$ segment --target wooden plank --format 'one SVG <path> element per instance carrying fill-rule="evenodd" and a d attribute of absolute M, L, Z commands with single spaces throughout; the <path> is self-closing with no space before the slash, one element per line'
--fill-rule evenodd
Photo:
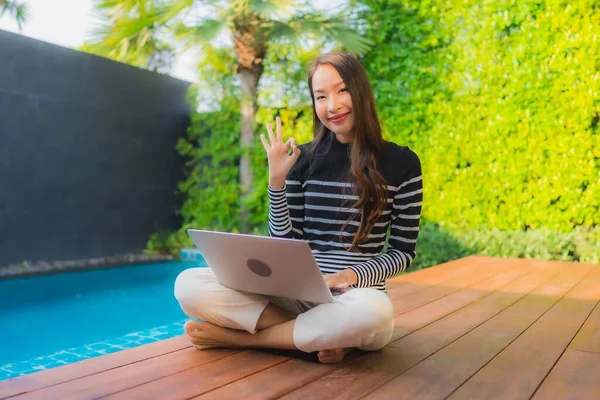
<path fill-rule="evenodd" d="M 403 296 L 433 285 L 451 282 L 454 277 L 468 271 L 473 271 L 484 266 L 499 265 L 499 259 L 487 257 L 470 256 L 421 270 L 404 274 L 386 281 L 386 287 L 389 293 L 394 293 L 399 296 Z"/>
<path fill-rule="evenodd" d="M 502 319 L 505 314 L 501 312 L 509 307 L 517 307 L 521 310 L 525 310 L 524 317 L 528 318 L 531 312 L 537 312 L 539 316 L 553 304 L 546 300 L 550 297 L 564 294 L 575 284 L 576 284 L 588 270 L 580 268 L 562 271 L 550 270 L 536 272 L 519 279 L 514 284 L 483 298 L 478 301 L 427 326 L 408 336 L 390 344 L 391 347 L 398 347 L 408 349 L 417 349 L 421 346 L 426 346 L 439 335 L 439 331 L 448 332 L 446 344 L 457 339 L 456 334 L 460 331 L 467 332 L 494 317 Z M 509 315 L 514 318 L 514 312 Z M 527 311 L 530 307 L 534 311 Z"/>
<path fill-rule="evenodd" d="M 396 327 L 391 341 L 395 341 L 400 338 L 470 304 L 490 294 L 507 285 L 509 285 L 517 279 L 527 274 L 529 269 L 513 267 L 507 268 L 502 272 L 483 281 L 474 284 L 447 296 L 418 308 L 399 315 L 394 318 L 394 323 Z"/>
<path fill-rule="evenodd" d="M 496 292 L 399 340 L 378 352 L 370 353 L 283 397 L 289 399 L 328 398 L 338 398 L 351 399 L 360 398 L 401 374 L 401 373 L 463 335 L 463 334 L 484 322 L 520 299 L 536 288 L 538 293 L 543 290 L 552 291 L 557 284 L 565 279 L 572 279 L 571 285 L 581 278 L 580 267 L 562 271 L 556 276 L 556 269 L 550 268 L 523 277 L 502 292 Z"/>
<path fill-rule="evenodd" d="M 369 399 L 443 399 L 481 367 L 519 335 L 513 332 L 491 332 L 485 329 L 477 328 L 400 375 L 387 383 L 376 389 L 364 398 Z"/>
<path fill-rule="evenodd" d="M 395 325 L 410 329 L 413 331 L 421 328 L 429 324 L 486 296 L 528 274 L 526 269 L 508 268 L 507 269 L 484 280 L 475 283 L 442 298 L 415 309 L 402 313 L 394 318 Z"/>
<path fill-rule="evenodd" d="M 322 364 L 295 358 L 272 367 L 234 382 L 227 385 L 193 398 L 195 400 L 208 400 L 212 399 L 217 400 L 227 399 L 264 400 L 277 398 L 282 395 L 302 386 L 330 372 L 339 367 L 339 365 L 331 364 Z M 342 363 L 346 363 L 359 357 L 363 353 L 353 353 L 347 356 Z"/>
<path fill-rule="evenodd" d="M 115 368 L 121 366 L 130 364 L 191 347 L 190 341 L 183 335 L 177 337 L 106 355 L 81 361 L 52 369 L 14 378 L 0 382 L 0 399 L 2 399 L 54 385 Z"/>
<path fill-rule="evenodd" d="M 450 261 L 423 269 L 414 271 L 411 270 L 391 279 L 387 282 L 390 288 L 394 287 L 395 285 L 403 282 L 416 283 L 420 283 L 424 280 L 446 275 L 456 273 L 455 271 L 460 270 L 465 264 L 472 264 L 474 260 L 478 260 L 480 262 L 492 262 L 496 259 L 492 257 L 471 256 L 470 256 Z"/>
<path fill-rule="evenodd" d="M 569 349 L 586 351 L 600 353 L 600 304 L 597 304 L 594 310 L 574 339 L 569 346 Z"/>
<path fill-rule="evenodd" d="M 226 385 L 239 379 L 269 368 L 275 365 L 289 360 L 289 358 L 274 354 L 265 352 L 246 350 L 233 356 L 200 366 L 138 386 L 116 393 L 102 398 L 111 399 L 168 399 L 173 400 L 182 399 L 188 399 Z M 210 353 L 215 350 L 210 350 L 205 353 Z"/>
<path fill-rule="evenodd" d="M 393 289 L 387 294 L 394 305 L 394 314 L 397 316 L 409 312 L 413 310 L 417 310 L 429 304 L 438 304 L 454 294 L 462 292 L 464 288 L 481 282 L 494 276 L 494 272 L 503 274 L 509 268 L 505 266 L 500 268 L 499 264 L 494 265 L 477 263 L 476 265 L 470 264 L 465 264 L 461 265 L 469 268 L 451 278 L 451 283 L 434 285 L 428 286 L 404 296 L 400 296 L 397 290 Z M 395 341 L 415 330 L 402 326 L 396 326 L 391 341 Z M 435 316 L 435 314 L 430 314 L 430 316 Z M 398 322 L 395 318 L 395 324 Z"/>
<path fill-rule="evenodd" d="M 461 386 L 450 398 L 460 399 L 467 398 L 490 398 L 529 399 L 533 394 L 564 351 L 593 309 L 600 298 L 600 270 L 596 269 L 589 274 L 546 313 L 511 344 Z M 507 325 L 508 321 L 497 326 L 498 330 Z"/>
<path fill-rule="evenodd" d="M 200 366 L 210 364 L 215 361 L 223 359 L 231 359 L 233 355 L 240 353 L 240 350 L 219 349 L 203 352 L 189 348 L 109 370 L 96 374 L 87 376 L 11 398 L 11 400 L 27 400 L 59 399 L 63 400 L 87 398 L 91 397 L 97 398 L 124 390 L 158 379 Z"/>
<path fill-rule="evenodd" d="M 399 296 L 394 290 L 388 295 L 394 305 L 394 314 L 398 315 L 426 305 L 451 294 L 459 291 L 466 287 L 484 280 L 498 273 L 503 272 L 504 266 L 502 269 L 498 266 L 494 267 L 489 265 L 478 265 L 473 269 L 467 270 L 456 276 L 447 284 L 443 284 L 433 285 L 417 292 L 404 296 Z"/>
<path fill-rule="evenodd" d="M 568 349 L 559 360 L 533 397 L 533 400 L 552 399 L 571 400 L 595 400 L 600 399 L 600 354 L 591 352 L 572 350 Z"/>
<path fill-rule="evenodd" d="M 377 399 L 389 398 L 391 394 L 398 399 L 410 398 L 429 399 L 445 398 L 453 392 L 515 339 L 549 309 L 558 303 L 561 295 L 567 293 L 580 277 L 576 275 L 562 285 L 548 285 L 517 302 L 486 322 L 426 359 L 372 393 L 366 398 Z M 585 274 L 585 268 L 580 271 Z"/>
<path fill-rule="evenodd" d="M 456 264 L 455 268 L 449 269 L 449 268 L 441 270 L 439 274 L 425 274 L 425 272 L 432 272 L 428 270 L 422 270 L 402 277 L 405 278 L 400 287 L 396 284 L 400 278 L 396 278 L 386 281 L 386 287 L 391 298 L 402 297 L 436 286 L 452 282 L 459 277 L 475 273 L 476 271 L 484 269 L 482 265 L 473 259 L 468 259 Z M 409 277 L 413 279 L 408 280 Z"/>

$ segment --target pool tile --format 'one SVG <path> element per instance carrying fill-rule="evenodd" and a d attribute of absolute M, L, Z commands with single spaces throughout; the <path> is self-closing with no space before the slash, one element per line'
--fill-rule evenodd
<path fill-rule="evenodd" d="M 136 347 L 183 334 L 183 325 L 188 319 L 152 328 L 142 331 L 134 332 L 120 337 L 75 348 L 71 348 L 48 355 L 25 361 L 21 361 L 3 365 L 0 365 L 0 380 L 10 379 L 17 376 L 24 375 L 99 356 L 112 353 L 126 349 Z"/>
<path fill-rule="evenodd" d="M 7 371 L 0 369 L 0 380 L 8 379 L 14 376 L 13 375 L 13 374 Z"/>

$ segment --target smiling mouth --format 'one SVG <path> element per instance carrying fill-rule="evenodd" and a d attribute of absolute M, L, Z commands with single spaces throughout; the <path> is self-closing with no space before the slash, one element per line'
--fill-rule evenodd
<path fill-rule="evenodd" d="M 346 114 L 337 115 L 333 117 L 330 118 L 330 121 L 335 123 L 343 121 L 349 114 L 350 113 L 344 113 Z"/>

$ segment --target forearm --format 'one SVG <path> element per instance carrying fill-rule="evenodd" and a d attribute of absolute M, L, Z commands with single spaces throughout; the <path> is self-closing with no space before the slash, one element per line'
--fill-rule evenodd
<path fill-rule="evenodd" d="M 350 268 L 354 271 L 357 277 L 356 287 L 369 287 L 374 285 L 379 282 L 384 281 L 407 269 L 410 265 L 415 254 L 411 254 L 395 249 L 390 250 L 370 260 L 360 264 L 355 265 Z"/>
<path fill-rule="evenodd" d="M 304 199 L 304 195 L 302 186 L 300 182 L 295 180 L 288 180 L 278 186 L 276 181 L 274 187 L 269 184 L 268 192 L 269 200 L 269 232 L 270 236 L 286 238 L 302 239 L 303 235 Z"/>
<path fill-rule="evenodd" d="M 293 238 L 292 225 L 286 198 L 285 190 L 285 185 L 280 188 L 275 188 L 269 185 L 268 193 L 269 199 L 269 213 L 268 218 L 269 232 L 270 236 L 288 238 Z"/>

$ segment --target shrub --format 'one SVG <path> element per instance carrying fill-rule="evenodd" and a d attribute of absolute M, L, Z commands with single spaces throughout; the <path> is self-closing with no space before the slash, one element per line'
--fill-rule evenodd
<path fill-rule="evenodd" d="M 600 264 L 600 229 L 577 228 L 573 232 L 567 233 L 556 232 L 546 229 L 523 231 L 504 231 L 496 229 L 475 229 L 463 231 L 449 231 L 442 228 L 436 223 L 425 222 L 422 227 L 417 245 L 417 256 L 410 271 L 417 270 L 474 254 L 499 257 L 508 257 L 543 260 L 556 260 Z"/>
<path fill-rule="evenodd" d="M 423 0 L 365 0 L 369 10 L 363 14 L 371 26 L 369 34 L 377 46 L 363 60 L 373 83 L 386 134 L 396 141 L 414 147 L 423 162 L 425 193 L 424 216 L 446 228 L 519 230 L 548 228 L 553 231 L 570 232 L 576 226 L 593 227 L 600 223 L 600 138 L 598 127 L 600 104 L 600 11 L 592 0 L 577 2 L 546 0 L 499 2 Z"/>

